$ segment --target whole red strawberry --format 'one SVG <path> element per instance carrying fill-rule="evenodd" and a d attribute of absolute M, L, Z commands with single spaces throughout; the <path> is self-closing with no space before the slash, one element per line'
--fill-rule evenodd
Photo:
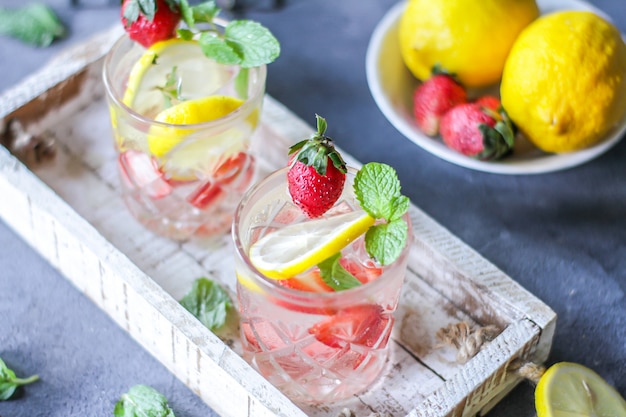
<path fill-rule="evenodd" d="M 322 215 L 333 206 L 340 196 L 343 190 L 347 170 L 345 162 L 334 146 L 331 139 L 324 135 L 327 126 L 325 120 L 317 114 L 317 133 L 310 138 L 293 145 L 289 150 L 289 154 L 293 155 L 290 160 L 290 167 L 287 174 L 288 189 L 294 203 L 299 207 L 312 219 Z"/>
<path fill-rule="evenodd" d="M 175 37 L 176 29 L 181 19 L 181 15 L 177 5 L 171 0 L 124 0 L 121 10 L 121 20 L 128 35 L 133 40 L 148 48 L 156 42 L 165 40 Z"/>
<path fill-rule="evenodd" d="M 453 108 L 444 115 L 441 120 L 440 133 L 445 145 L 465 155 L 482 160 L 492 160 L 501 158 L 512 150 L 514 143 L 514 134 L 512 125 L 504 112 L 498 113 L 475 103 L 463 103 Z"/>
<path fill-rule="evenodd" d="M 435 67 L 432 77 L 425 81 L 415 89 L 413 97 L 413 112 L 416 123 L 422 132 L 430 136 L 435 136 L 438 132 L 441 117 L 454 106 L 467 101 L 467 94 L 465 88 L 457 82 L 453 75 L 446 73 Z"/>

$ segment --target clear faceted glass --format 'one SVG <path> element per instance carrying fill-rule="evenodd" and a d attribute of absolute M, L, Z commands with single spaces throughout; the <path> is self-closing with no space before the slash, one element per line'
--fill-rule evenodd
<path fill-rule="evenodd" d="M 212 94 L 232 97 L 244 101 L 238 108 L 225 116 L 206 123 L 179 125 L 156 122 L 155 117 L 161 109 L 155 104 L 162 94 L 157 88 L 137 93 L 132 108 L 125 103 L 125 94 L 132 68 L 147 50 L 124 35 L 114 46 L 105 58 L 103 76 L 109 105 L 114 142 L 118 155 L 118 165 L 124 200 L 132 215 L 147 228 L 159 234 L 176 239 L 208 236 L 225 232 L 230 228 L 233 213 L 243 193 L 252 182 L 255 174 L 255 159 L 250 150 L 254 132 L 259 122 L 266 82 L 266 66 L 248 69 L 248 80 L 243 89 L 236 81 L 241 67 L 220 65 L 203 56 L 194 61 L 180 52 L 181 59 L 193 62 L 181 76 L 182 92 L 186 99 L 200 99 Z M 162 147 L 174 141 L 175 145 Z M 157 55 L 155 64 L 160 63 Z"/>
<path fill-rule="evenodd" d="M 310 292 L 287 288 L 279 281 L 264 277 L 251 263 L 248 257 L 249 247 L 265 234 L 289 224 L 308 221 L 307 217 L 292 202 L 287 189 L 286 168 L 274 173 L 256 185 L 245 194 L 235 213 L 233 233 L 242 343 L 245 359 L 258 369 L 262 375 L 294 401 L 304 403 L 323 403 L 341 400 L 363 391 L 381 376 L 388 356 L 390 336 L 394 322 L 393 314 L 396 309 L 406 270 L 409 243 L 404 249 L 400 258 L 390 265 L 381 268 L 365 252 L 362 236 L 342 251 L 344 266 L 365 284 L 348 290 L 333 292 Z M 349 169 L 342 197 L 324 217 L 359 209 L 353 190 L 354 169 Z M 409 217 L 404 215 L 409 225 L 409 242 L 412 238 Z"/>

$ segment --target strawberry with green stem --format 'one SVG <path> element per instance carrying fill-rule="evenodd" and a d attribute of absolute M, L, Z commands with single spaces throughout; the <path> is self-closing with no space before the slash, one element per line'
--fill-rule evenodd
<path fill-rule="evenodd" d="M 121 20 L 129 37 L 143 46 L 148 48 L 157 42 L 169 39 L 175 37 L 177 28 L 182 18 L 179 6 L 174 0 L 124 0 L 121 10 Z"/>
<path fill-rule="evenodd" d="M 462 154 L 480 160 L 497 160 L 509 154 L 513 150 L 515 135 L 515 128 L 505 112 L 501 107 L 496 111 L 479 103 L 465 103 L 456 106 L 446 113 L 441 120 L 440 132 L 443 142 L 450 148 Z"/>
<path fill-rule="evenodd" d="M 294 203 L 305 212 L 308 217 L 313 218 L 320 217 L 333 206 L 340 196 L 344 187 L 347 169 L 345 162 L 334 146 L 332 139 L 325 135 L 327 124 L 325 119 L 316 114 L 317 122 L 317 132 L 311 138 L 298 142 L 289 149 L 289 155 L 292 155 L 287 176 L 288 184 L 288 189 Z"/>
<path fill-rule="evenodd" d="M 222 33 L 217 29 L 214 20 L 221 11 L 213 0 L 191 6 L 187 0 L 124 0 L 121 12 L 121 20 L 130 38 L 148 48 L 156 42 L 178 37 L 186 40 L 197 39 L 205 55 L 219 63 L 227 65 L 238 65 L 244 69 L 255 67 L 273 62 L 280 54 L 280 44 L 268 29 L 257 22 L 249 20 L 233 20 L 227 23 Z M 185 27 L 177 28 L 181 20 L 185 22 Z M 203 29 L 199 29 L 197 24 L 206 24 Z"/>

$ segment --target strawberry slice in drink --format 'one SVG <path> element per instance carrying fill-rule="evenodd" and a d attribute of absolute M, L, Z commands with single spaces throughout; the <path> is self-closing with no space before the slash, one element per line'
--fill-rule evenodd
<path fill-rule="evenodd" d="M 203 210 L 220 202 L 229 190 L 232 189 L 239 192 L 243 192 L 251 182 L 254 172 L 254 158 L 250 155 L 241 151 L 235 155 L 218 167 L 212 179 L 205 182 L 194 190 L 187 198 L 187 201 L 194 206 Z"/>
<path fill-rule="evenodd" d="M 172 188 L 163 177 L 162 173 L 159 169 L 156 160 L 144 153 L 130 150 L 120 154 L 118 158 L 118 164 L 120 168 L 122 179 L 130 189 L 139 189 L 153 199 L 159 199 L 171 194 Z"/>
<path fill-rule="evenodd" d="M 246 190 L 253 178 L 255 166 L 255 160 L 253 156 L 244 152 L 239 152 L 221 165 L 215 172 L 214 178 L 224 186 L 228 186 L 239 192 L 242 192 Z"/>
<path fill-rule="evenodd" d="M 333 292 L 334 290 L 323 281 L 319 269 L 313 269 L 303 274 L 284 280 L 277 280 L 276 282 L 283 287 L 308 292 Z"/>
<path fill-rule="evenodd" d="M 384 313 L 382 307 L 376 304 L 361 304 L 342 309 L 335 314 L 309 328 L 309 333 L 314 335 L 317 340 L 330 347 L 337 348 L 342 348 L 350 344 L 362 345 L 371 348 L 375 348 L 380 345 L 384 346 L 389 338 L 393 318 L 388 314 Z"/>

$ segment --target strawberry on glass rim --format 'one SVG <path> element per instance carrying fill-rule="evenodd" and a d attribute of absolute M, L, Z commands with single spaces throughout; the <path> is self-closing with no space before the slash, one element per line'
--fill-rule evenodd
<path fill-rule="evenodd" d="M 298 142 L 289 149 L 290 161 L 290 167 L 288 173 L 288 189 L 294 203 L 299 207 L 311 218 L 320 217 L 330 209 L 339 198 L 343 190 L 347 170 L 345 161 L 334 147 L 332 139 L 325 135 L 327 124 L 324 118 L 316 114 L 317 124 L 317 131 L 311 138 Z"/>
<path fill-rule="evenodd" d="M 181 14 L 178 4 L 172 0 L 124 0 L 121 9 L 121 20 L 129 37 L 133 40 L 148 48 L 157 42 L 170 39 L 175 37 L 177 28 L 181 20 Z"/>

